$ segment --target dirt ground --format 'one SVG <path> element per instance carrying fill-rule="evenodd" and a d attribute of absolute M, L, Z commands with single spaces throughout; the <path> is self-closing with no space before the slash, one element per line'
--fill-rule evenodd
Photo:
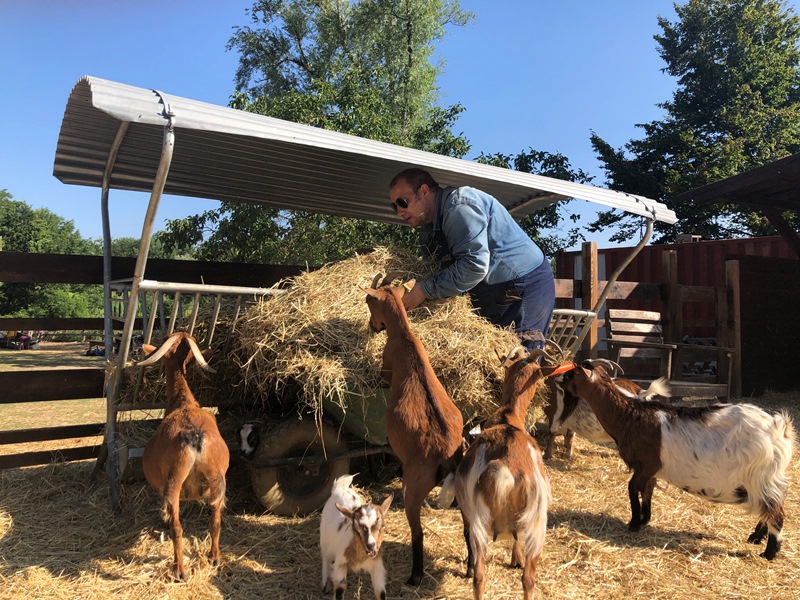
<path fill-rule="evenodd" d="M 122 486 L 123 517 L 112 516 L 105 477 L 92 478 L 92 462 L 0 471 L 0 599 L 35 598 L 228 599 L 273 598 L 321 598 L 318 538 L 319 514 L 288 519 L 264 513 L 251 490 L 245 469 L 235 465 L 229 473 L 229 505 L 223 518 L 221 542 L 224 564 L 217 569 L 208 565 L 208 513 L 197 504 L 182 507 L 186 540 L 185 553 L 192 572 L 187 582 L 173 582 L 169 575 L 173 549 L 159 517 L 160 499 L 141 482 Z M 666 485 L 655 491 L 651 524 L 636 534 L 628 532 L 627 470 L 614 450 L 577 439 L 574 459 L 567 460 L 560 451 L 546 464 L 553 491 L 547 536 L 536 583 L 537 598 L 585 598 L 691 600 L 800 598 L 800 511 L 800 463 L 796 454 L 790 472 L 792 483 L 787 501 L 783 548 L 774 562 L 758 557 L 764 548 L 745 543 L 756 522 L 734 506 L 716 506 Z M 471 581 L 464 578 L 465 548 L 458 509 L 425 509 L 423 516 L 425 535 L 425 577 L 419 589 L 404 585 L 410 570 L 410 536 L 402 509 L 400 482 L 396 479 L 378 486 L 361 476 L 358 480 L 375 501 L 396 494 L 387 518 L 385 551 L 389 598 L 471 598 Z M 521 598 L 521 572 L 508 566 L 510 543 L 502 540 L 490 545 L 487 599 Z M 372 599 L 370 578 L 351 574 L 346 598 Z M 766 407 L 797 406 L 797 396 L 774 398 Z"/>
<path fill-rule="evenodd" d="M 122 485 L 123 516 L 113 516 L 105 475 L 93 476 L 94 461 L 0 471 L 0 600 L 23 598 L 169 600 L 277 598 L 298 599 L 320 598 L 319 514 L 293 518 L 277 517 L 264 512 L 251 489 L 245 467 L 235 463 L 228 474 L 228 507 L 224 515 L 221 541 L 224 563 L 216 569 L 208 564 L 208 512 L 198 504 L 182 506 L 186 558 L 192 572 L 187 582 L 175 582 L 169 576 L 173 548 L 160 517 L 160 498 L 142 482 Z M 774 562 L 758 557 L 763 548 L 745 542 L 756 521 L 735 506 L 716 506 L 663 484 L 654 493 L 652 523 L 636 534 L 626 531 L 629 514 L 627 482 L 630 475 L 615 451 L 576 438 L 574 458 L 567 460 L 560 449 L 546 465 L 553 492 L 546 540 L 536 580 L 536 598 L 559 599 L 585 598 L 678 600 L 747 599 L 772 600 L 800 598 L 800 457 L 796 452 L 789 472 L 792 483 L 787 500 L 783 547 Z M 466 551 L 458 509 L 424 509 L 425 577 L 419 589 L 404 585 L 410 571 L 410 535 L 403 511 L 400 479 L 375 484 L 364 472 L 356 480 L 376 502 L 393 492 L 396 496 L 388 515 L 384 553 L 388 574 L 388 597 L 410 599 L 456 599 L 472 597 L 471 581 L 464 577 Z M 55 361 L 74 361 L 75 366 L 104 365 L 103 357 L 85 357 L 88 344 L 71 343 L 29 351 L 0 351 L 0 368 L 45 368 Z M 487 599 L 521 598 L 521 572 L 508 566 L 510 542 L 500 540 L 490 546 Z M 49 426 L 58 407 L 39 408 L 14 415 L 0 404 L 0 429 L 16 428 L 23 417 L 27 427 Z M 769 394 L 753 401 L 770 410 L 788 409 L 800 425 L 800 394 Z M 350 575 L 346 598 L 368 599 L 374 597 L 368 575 Z M 102 401 L 96 406 L 87 401 L 83 410 L 97 411 L 102 422 Z"/>

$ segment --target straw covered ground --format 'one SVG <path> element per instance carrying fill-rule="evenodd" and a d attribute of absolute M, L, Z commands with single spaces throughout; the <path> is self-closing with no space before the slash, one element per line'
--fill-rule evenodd
<path fill-rule="evenodd" d="M 261 513 L 241 466 L 234 466 L 229 473 L 229 506 L 224 516 L 221 542 L 225 564 L 215 570 L 208 565 L 207 512 L 198 505 L 185 506 L 182 512 L 186 538 L 186 554 L 193 573 L 185 584 L 170 581 L 171 544 L 159 519 L 160 502 L 143 484 L 127 484 L 122 489 L 124 516 L 113 517 L 104 480 L 91 480 L 92 462 L 3 471 L 0 475 L 0 598 L 104 599 L 317 598 L 319 594 L 318 514 L 302 518 L 283 518 Z M 745 543 L 755 523 L 736 507 L 711 505 L 670 487 L 655 490 L 652 523 L 637 534 L 628 533 L 627 471 L 614 451 L 576 439 L 575 457 L 567 462 L 559 452 L 546 464 L 554 495 L 536 589 L 539 598 L 752 599 L 800 598 L 800 493 L 798 456 L 792 465 L 783 550 L 772 563 L 757 556 L 764 548 Z M 389 598 L 471 598 L 471 583 L 463 577 L 465 552 L 458 509 L 424 510 L 426 575 L 420 589 L 403 585 L 410 571 L 410 538 L 400 499 L 398 479 L 381 485 L 359 482 L 376 501 L 393 491 L 396 499 L 388 513 L 385 549 Z M 489 598 L 521 598 L 520 571 L 508 568 L 509 542 L 498 542 L 490 546 Z M 350 576 L 347 598 L 373 598 L 369 577 Z M 768 408 L 798 407 L 798 394 L 765 397 Z"/>

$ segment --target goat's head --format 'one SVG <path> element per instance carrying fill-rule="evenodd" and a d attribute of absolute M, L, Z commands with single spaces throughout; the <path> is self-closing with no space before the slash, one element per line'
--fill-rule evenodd
<path fill-rule="evenodd" d="M 614 387 L 609 373 L 606 369 L 606 365 L 598 364 L 591 360 L 585 360 L 579 365 L 575 365 L 575 368 L 568 372 L 564 375 L 561 384 L 564 390 L 572 394 L 583 398 L 589 390 L 599 385 Z"/>
<path fill-rule="evenodd" d="M 415 283 L 413 279 L 393 287 L 392 283 L 402 272 L 393 272 L 385 277 L 379 273 L 374 277 L 371 288 L 362 288 L 367 293 L 366 300 L 370 314 L 369 325 L 371 330 L 376 333 L 384 330 L 386 326 L 386 319 L 387 303 L 394 302 L 403 307 L 402 297 L 412 289 Z"/>
<path fill-rule="evenodd" d="M 393 494 L 385 499 L 381 505 L 366 504 L 351 510 L 336 503 L 336 507 L 350 522 L 354 533 L 360 540 L 368 556 L 373 557 L 377 556 L 380 550 L 384 535 L 384 517 L 393 499 Z"/>
<path fill-rule="evenodd" d="M 173 368 L 180 366 L 185 373 L 192 360 L 196 360 L 200 367 L 210 372 L 216 372 L 213 368 L 209 366 L 207 361 L 212 357 L 213 350 L 209 348 L 201 352 L 194 338 L 186 332 L 174 332 L 157 348 L 149 344 L 143 344 L 142 349 L 148 357 L 144 360 L 139 362 L 136 366 L 143 367 L 150 366 L 162 359 Z"/>
<path fill-rule="evenodd" d="M 239 447 L 239 454 L 246 459 L 251 459 L 259 445 L 260 441 L 260 435 L 258 425 L 254 423 L 244 423 L 237 431 L 237 440 Z"/>

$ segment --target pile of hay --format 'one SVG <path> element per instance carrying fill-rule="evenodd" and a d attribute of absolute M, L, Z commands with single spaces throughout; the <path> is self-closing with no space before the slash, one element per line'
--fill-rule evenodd
<path fill-rule="evenodd" d="M 265 514 L 254 497 L 242 465 L 234 465 L 228 477 L 228 506 L 222 520 L 221 548 L 224 563 L 218 569 L 209 564 L 208 508 L 196 503 L 182 503 L 186 561 L 192 571 L 187 582 L 171 581 L 172 545 L 160 517 L 162 503 L 155 492 L 141 484 L 122 486 L 123 516 L 112 515 L 106 482 L 89 480 L 94 461 L 0 471 L 0 600 L 31 598 L 99 600 L 158 599 L 182 600 L 278 598 L 292 600 L 320 598 L 319 513 L 296 519 Z M 798 597 L 797 578 L 800 571 L 800 531 L 797 508 L 800 503 L 800 463 L 795 455 L 790 469 L 783 548 L 772 563 L 757 556 L 765 548 L 745 542 L 756 521 L 737 506 L 715 505 L 665 485 L 655 491 L 652 522 L 638 533 L 629 533 L 628 470 L 615 452 L 576 438 L 574 459 L 566 459 L 560 447 L 546 465 L 553 496 L 535 590 L 537 598 L 558 599 L 648 600 L 785 599 Z M 384 548 L 388 597 L 405 600 L 472 598 L 472 581 L 464 578 L 466 549 L 459 509 L 423 508 L 422 522 L 425 532 L 425 576 L 419 589 L 404 585 L 411 568 L 410 532 L 404 515 L 400 480 L 374 483 L 363 478 L 372 501 L 381 501 L 391 492 L 396 496 L 387 515 Z M 521 571 L 509 567 L 511 541 L 501 540 L 490 544 L 487 572 L 488 599 L 522 598 Z M 374 599 L 368 574 L 350 574 L 345 598 L 359 600 Z M 767 409 L 789 408 L 798 424 L 800 394 L 777 396 Z"/>
<path fill-rule="evenodd" d="M 369 287 L 375 274 L 401 271 L 407 274 L 405 279 L 426 277 L 432 273 L 433 266 L 404 251 L 380 248 L 368 253 L 293 278 L 286 294 L 253 305 L 237 325 L 235 348 L 241 373 L 248 394 L 262 399 L 267 409 L 294 407 L 319 414 L 325 401 L 333 401 L 346 409 L 348 391 L 366 395 L 380 386 L 381 354 L 386 340 L 385 333 L 374 335 L 369 330 L 364 288 Z M 513 332 L 499 329 L 474 313 L 468 297 L 462 297 L 427 302 L 408 313 L 413 329 L 427 350 L 434 370 L 451 397 L 469 420 L 481 420 L 497 408 L 503 373 L 493 349 L 505 352 L 519 343 Z"/>

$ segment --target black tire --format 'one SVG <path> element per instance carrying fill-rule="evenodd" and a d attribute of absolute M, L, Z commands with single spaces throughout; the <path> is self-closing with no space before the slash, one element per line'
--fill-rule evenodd
<path fill-rule="evenodd" d="M 274 467 L 259 467 L 251 469 L 251 484 L 260 502 L 269 511 L 280 516 L 305 515 L 320 509 L 330 495 L 333 483 L 336 478 L 349 472 L 349 458 L 332 461 L 326 461 L 315 465 Z M 320 431 L 314 422 L 303 420 L 290 420 L 282 423 L 270 431 L 260 444 L 253 458 L 282 458 L 320 455 L 333 456 L 347 452 L 347 444 L 339 435 L 337 430 L 323 423 Z"/>

